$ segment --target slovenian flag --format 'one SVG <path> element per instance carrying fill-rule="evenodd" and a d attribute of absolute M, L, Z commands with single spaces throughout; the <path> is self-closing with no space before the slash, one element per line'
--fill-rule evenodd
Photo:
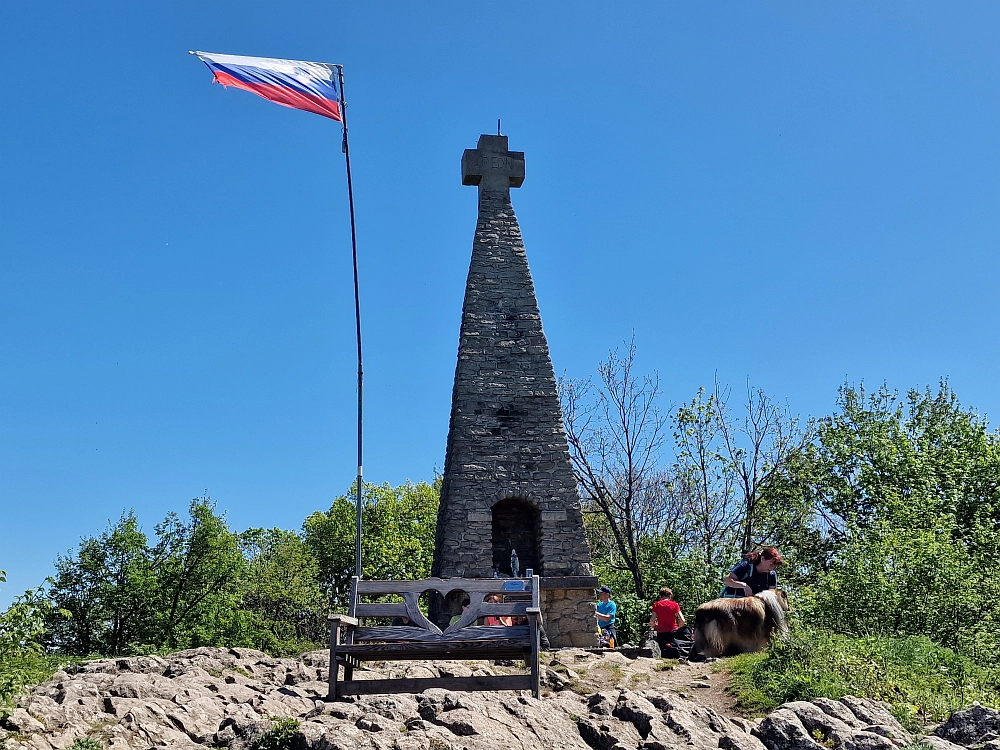
<path fill-rule="evenodd" d="M 249 91 L 278 104 L 318 114 L 342 122 L 340 87 L 335 66 L 324 63 L 194 52 L 213 72 L 215 82 Z"/>

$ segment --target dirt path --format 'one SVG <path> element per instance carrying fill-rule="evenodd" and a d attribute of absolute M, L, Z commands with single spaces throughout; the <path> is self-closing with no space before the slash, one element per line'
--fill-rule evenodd
<path fill-rule="evenodd" d="M 641 657 L 630 659 L 618 652 L 608 652 L 597 654 L 579 649 L 565 649 L 554 653 L 546 660 L 546 665 L 557 675 L 548 679 L 550 691 L 568 688 L 580 693 L 591 693 L 613 687 L 641 690 L 648 689 L 665 692 L 673 692 L 727 716 L 739 716 L 733 696 L 726 692 L 729 681 L 728 674 L 715 668 L 719 662 L 707 663 L 678 664 L 672 661 Z"/>

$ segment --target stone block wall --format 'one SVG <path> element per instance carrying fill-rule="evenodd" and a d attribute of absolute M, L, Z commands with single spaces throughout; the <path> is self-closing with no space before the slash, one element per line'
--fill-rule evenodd
<path fill-rule="evenodd" d="M 541 593 L 541 606 L 546 634 L 552 647 L 594 647 L 598 646 L 596 612 L 594 596 L 592 590 L 570 589 L 543 589 Z"/>

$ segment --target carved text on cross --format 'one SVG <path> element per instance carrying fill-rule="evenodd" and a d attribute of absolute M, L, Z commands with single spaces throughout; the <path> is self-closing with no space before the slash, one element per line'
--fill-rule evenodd
<path fill-rule="evenodd" d="M 476 149 L 468 149 L 464 151 L 462 159 L 462 185 L 479 185 L 481 192 L 508 192 L 510 187 L 520 187 L 524 180 L 525 170 L 524 153 L 507 151 L 508 141 L 507 136 L 481 135 Z"/>

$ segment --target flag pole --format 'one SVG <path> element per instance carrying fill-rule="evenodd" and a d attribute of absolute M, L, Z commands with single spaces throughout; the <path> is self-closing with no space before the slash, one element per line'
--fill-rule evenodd
<path fill-rule="evenodd" d="M 351 166 L 349 149 L 346 98 L 344 94 L 344 78 L 342 65 L 335 65 L 339 78 L 341 113 L 343 132 L 342 150 L 345 155 L 351 228 L 356 323 L 357 357 L 358 366 L 357 373 L 358 418 L 357 445 L 355 573 L 357 577 L 362 578 L 361 540 L 362 530 L 362 513 L 364 492 L 363 471 L 363 371 L 358 262 L 356 236 L 356 228 Z"/>

